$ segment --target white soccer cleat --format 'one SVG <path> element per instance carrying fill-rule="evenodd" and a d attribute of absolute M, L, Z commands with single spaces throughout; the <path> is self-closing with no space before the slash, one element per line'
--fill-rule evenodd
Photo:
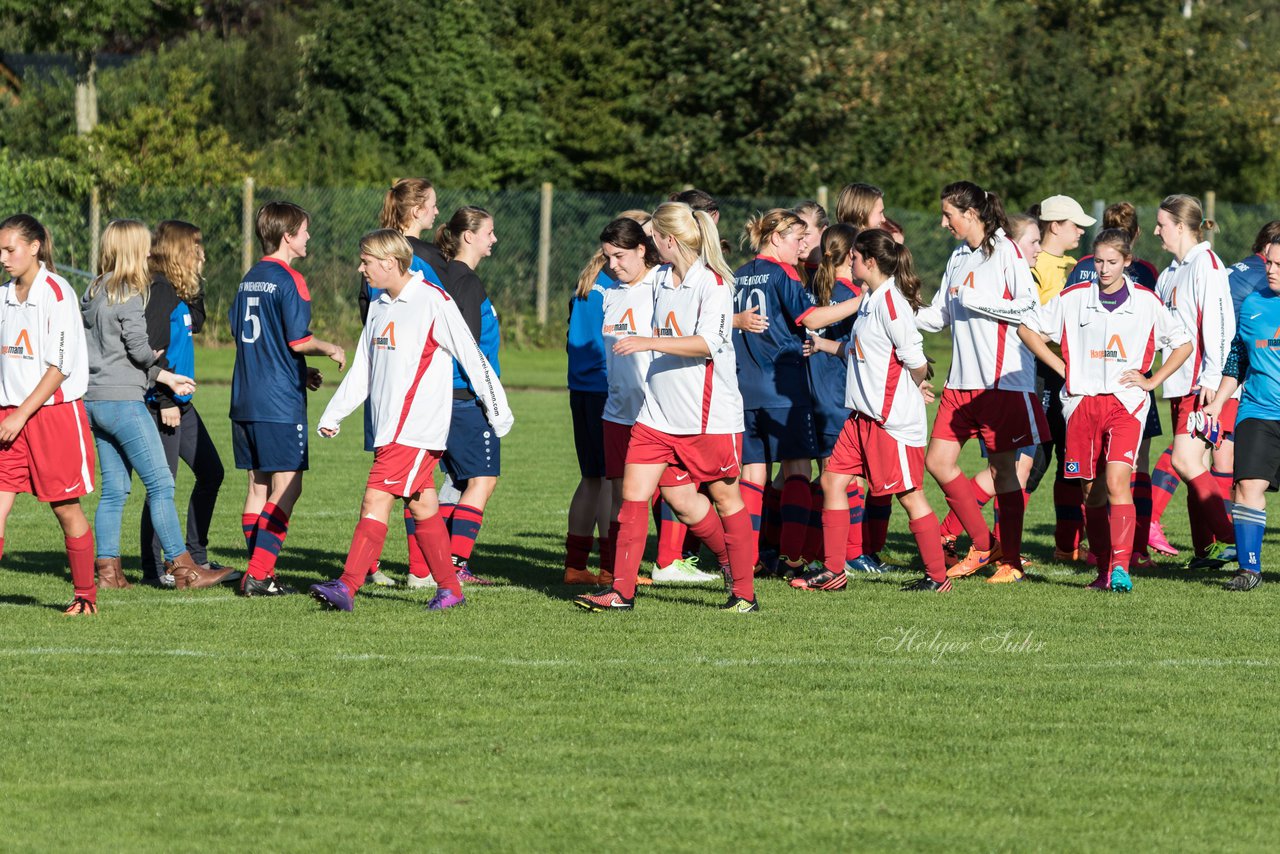
<path fill-rule="evenodd" d="M 654 567 L 651 576 L 654 583 L 683 584 L 699 584 L 711 582 L 718 582 L 722 580 L 721 574 L 711 574 L 700 571 L 693 559 L 680 559 L 665 567 Z"/>

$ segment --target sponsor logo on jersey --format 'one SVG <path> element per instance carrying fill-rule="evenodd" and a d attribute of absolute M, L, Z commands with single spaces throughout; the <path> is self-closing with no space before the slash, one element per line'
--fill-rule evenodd
<path fill-rule="evenodd" d="M 1264 349 L 1273 350 L 1280 349 L 1280 328 L 1278 328 L 1270 339 L 1255 339 L 1255 349 Z"/>
<path fill-rule="evenodd" d="M 1080 465 L 1078 461 L 1067 461 L 1065 464 L 1065 472 L 1069 474 L 1078 474 L 1080 471 Z"/>
<path fill-rule="evenodd" d="M 374 338 L 374 344 L 377 349 L 396 350 L 395 338 L 394 321 L 390 321 L 381 333 Z"/>
<path fill-rule="evenodd" d="M 1091 358 L 1106 360 L 1122 361 L 1127 359 L 1126 353 L 1121 340 L 1120 336 L 1117 334 L 1112 336 L 1103 350 L 1090 350 Z"/>
<path fill-rule="evenodd" d="M 678 325 L 674 311 L 670 311 L 664 320 L 662 326 L 658 329 L 659 337 L 677 337 L 684 336 Z"/>
<path fill-rule="evenodd" d="M 855 349 L 855 354 L 857 361 L 862 362 L 866 361 L 865 355 L 861 347 L 859 338 L 854 338 Z"/>
<path fill-rule="evenodd" d="M 627 309 L 620 320 L 613 324 L 604 326 L 602 331 L 606 334 L 613 333 L 629 333 L 634 334 L 637 332 L 635 324 L 633 310 Z"/>
<path fill-rule="evenodd" d="M 26 360 L 32 360 L 35 358 L 27 329 L 22 329 L 18 334 L 13 344 L 4 348 L 5 355 L 17 357 Z"/>

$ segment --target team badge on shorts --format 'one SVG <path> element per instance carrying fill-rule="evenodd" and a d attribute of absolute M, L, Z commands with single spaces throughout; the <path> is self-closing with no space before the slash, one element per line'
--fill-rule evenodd
<path fill-rule="evenodd" d="M 1069 461 L 1065 463 L 1065 472 L 1068 474 L 1078 474 L 1080 470 L 1080 466 L 1079 462 L 1073 461 Z"/>

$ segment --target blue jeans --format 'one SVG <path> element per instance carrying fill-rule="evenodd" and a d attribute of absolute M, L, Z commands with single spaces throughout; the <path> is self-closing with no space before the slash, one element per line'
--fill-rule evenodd
<path fill-rule="evenodd" d="M 132 472 L 137 471 L 148 496 L 147 506 L 165 558 L 169 561 L 186 550 L 174 503 L 174 482 L 155 422 L 142 401 L 86 401 L 86 408 L 93 432 L 101 470 L 100 497 L 94 520 L 94 532 L 98 559 L 120 557 L 120 536 L 123 510 L 131 489 Z"/>

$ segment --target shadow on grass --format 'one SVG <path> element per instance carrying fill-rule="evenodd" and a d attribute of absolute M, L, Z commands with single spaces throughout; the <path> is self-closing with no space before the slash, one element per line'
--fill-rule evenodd
<path fill-rule="evenodd" d="M 0 605 L 4 605 L 24 607 L 41 607 L 54 610 L 61 611 L 66 607 L 66 603 L 60 604 L 56 604 L 44 602 L 33 597 L 21 594 L 6 594 L 0 596 Z"/>

